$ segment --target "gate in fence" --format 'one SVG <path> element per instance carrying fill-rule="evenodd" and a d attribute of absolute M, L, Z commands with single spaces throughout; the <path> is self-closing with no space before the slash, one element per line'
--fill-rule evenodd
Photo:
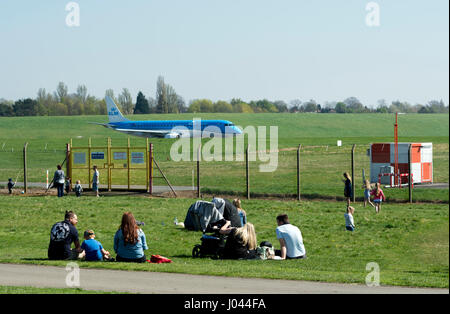
<path fill-rule="evenodd" d="M 87 147 L 76 146 L 72 146 L 72 139 L 67 146 L 67 172 L 73 186 L 79 179 L 83 186 L 87 186 L 90 190 L 92 187 L 93 167 L 96 166 L 100 174 L 99 178 L 100 180 L 99 188 L 108 190 L 119 189 L 133 191 L 144 190 L 152 194 L 153 162 L 153 147 L 146 138 L 145 146 L 131 146 L 128 138 L 128 146 L 116 147 L 112 146 L 110 137 L 108 138 L 106 146 L 92 146 L 90 138 Z"/>

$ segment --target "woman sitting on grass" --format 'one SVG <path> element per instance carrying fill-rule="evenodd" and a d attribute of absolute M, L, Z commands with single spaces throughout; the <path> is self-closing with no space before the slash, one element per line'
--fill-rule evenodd
<path fill-rule="evenodd" d="M 148 249 L 144 232 L 139 228 L 133 215 L 130 211 L 123 214 L 120 228 L 117 231 L 114 238 L 114 250 L 117 254 L 116 259 L 119 262 L 132 262 L 141 263 L 146 262 L 146 257 L 143 251 Z"/>
<path fill-rule="evenodd" d="M 223 259 L 250 259 L 255 258 L 257 245 L 257 240 L 255 230 L 253 224 L 249 223 L 240 228 L 230 227 L 231 223 L 230 221 L 227 221 L 225 225 L 220 229 L 220 233 L 224 235 L 228 235 L 224 250 Z"/>

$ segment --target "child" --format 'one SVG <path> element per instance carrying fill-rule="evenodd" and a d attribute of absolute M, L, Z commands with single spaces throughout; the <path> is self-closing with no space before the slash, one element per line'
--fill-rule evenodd
<path fill-rule="evenodd" d="M 12 178 L 9 178 L 8 181 L 8 188 L 9 194 L 12 194 L 12 190 L 15 184 L 12 182 Z"/>
<path fill-rule="evenodd" d="M 369 180 L 367 178 L 364 182 L 363 189 L 364 187 L 364 206 L 365 208 L 368 202 L 372 207 L 375 207 L 373 203 L 370 200 L 371 185 Z"/>
<path fill-rule="evenodd" d="M 80 197 L 83 190 L 81 184 L 80 180 L 77 180 L 76 183 L 75 187 L 74 185 L 74 190 L 75 192 L 77 197 Z"/>
<path fill-rule="evenodd" d="M 244 226 L 247 222 L 246 213 L 241 207 L 241 200 L 239 199 L 234 199 L 233 201 L 233 205 L 237 208 L 240 218 L 241 222 L 241 226 Z"/>
<path fill-rule="evenodd" d="M 93 230 L 87 230 L 84 232 L 84 236 L 85 242 L 84 240 L 81 246 L 85 253 L 85 260 L 88 261 L 94 261 L 111 260 L 110 253 L 104 249 L 103 248 L 101 244 L 101 243 L 96 240 L 95 239 L 95 234 Z"/>
<path fill-rule="evenodd" d="M 68 176 L 65 181 L 65 188 L 66 194 L 69 194 L 70 190 L 70 186 L 71 180 Z"/>
<path fill-rule="evenodd" d="M 381 204 L 384 200 L 385 202 L 385 196 L 381 188 L 380 187 L 380 183 L 377 182 L 375 185 L 375 189 L 372 190 L 370 194 L 374 196 L 373 202 L 375 205 L 376 213 L 379 213 L 381 209 Z"/>
<path fill-rule="evenodd" d="M 353 195 L 352 187 L 352 183 L 351 178 L 348 172 L 345 172 L 343 175 L 345 179 L 346 180 L 342 180 L 345 182 L 344 196 L 346 197 L 347 202 L 347 206 L 350 206 L 351 199 Z"/>
<path fill-rule="evenodd" d="M 355 209 L 351 206 L 347 206 L 347 211 L 345 215 L 344 213 L 345 218 L 346 228 L 346 230 L 351 231 L 353 232 L 355 228 L 353 216 L 354 212 Z"/>

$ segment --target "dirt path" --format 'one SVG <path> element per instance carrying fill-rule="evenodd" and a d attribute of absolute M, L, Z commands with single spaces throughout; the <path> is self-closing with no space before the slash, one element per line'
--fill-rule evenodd
<path fill-rule="evenodd" d="M 449 294 L 449 289 L 436 289 L 393 287 L 389 286 L 369 287 L 364 285 L 321 283 L 315 282 L 280 280 L 255 279 L 203 276 L 180 274 L 145 272 L 87 269 L 79 268 L 79 288 L 90 290 L 154 294 L 297 294 Z M 72 268 L 67 269 L 62 267 L 28 265 L 0 264 L 0 286 L 24 286 L 62 288 L 67 288 L 66 279 L 69 283 L 76 282 Z"/>

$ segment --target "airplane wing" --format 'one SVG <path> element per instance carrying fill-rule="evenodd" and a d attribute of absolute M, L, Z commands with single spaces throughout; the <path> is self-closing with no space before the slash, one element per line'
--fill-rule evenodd
<path fill-rule="evenodd" d="M 162 131 L 150 130 L 146 130 L 126 129 L 122 129 L 118 128 L 114 130 L 132 135 L 151 135 L 157 137 L 163 137 L 172 132 L 168 131 Z"/>

